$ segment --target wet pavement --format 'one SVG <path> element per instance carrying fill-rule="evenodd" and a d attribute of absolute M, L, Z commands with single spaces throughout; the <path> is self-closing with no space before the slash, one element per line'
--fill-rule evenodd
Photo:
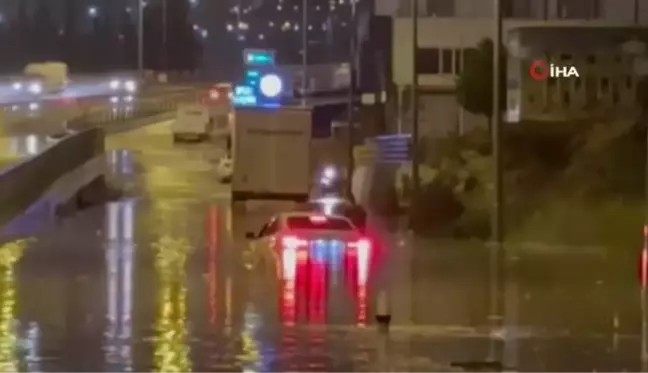
<path fill-rule="evenodd" d="M 375 221 L 371 235 L 376 248 L 370 258 L 334 251 L 296 263 L 294 278 L 286 268 L 251 248 L 242 237 L 246 231 L 257 230 L 272 213 L 285 206 L 259 203 L 231 208 L 227 186 L 217 183 L 214 168 L 221 151 L 216 144 L 172 144 L 168 121 L 131 132 L 116 134 L 107 139 L 113 181 L 126 189 L 122 200 L 83 211 L 67 219 L 34 222 L 30 242 L 0 251 L 0 370 L 51 371 L 444 371 L 459 370 L 452 363 L 493 359 L 519 371 L 636 371 L 641 369 L 642 313 L 633 258 L 620 259 L 601 249 L 550 250 L 546 248 L 507 248 L 506 253 L 476 245 L 437 244 L 403 234 L 385 233 Z M 378 294 L 387 294 L 393 321 L 389 333 L 378 332 L 374 322 Z"/>

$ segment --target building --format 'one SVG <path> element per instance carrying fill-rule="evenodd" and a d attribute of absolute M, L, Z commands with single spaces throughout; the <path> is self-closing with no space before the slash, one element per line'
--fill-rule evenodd
<path fill-rule="evenodd" d="M 417 53 L 421 89 L 420 108 L 421 133 L 441 135 L 450 131 L 459 131 L 485 123 L 485 118 L 477 117 L 462 110 L 454 98 L 456 79 L 462 68 L 462 57 L 465 49 L 476 46 L 480 40 L 491 36 L 493 28 L 493 2 L 480 0 L 418 0 L 419 12 L 419 49 Z M 554 29 L 573 27 L 581 29 L 614 28 L 648 25 L 648 3 L 640 0 L 502 0 L 504 16 L 503 33 L 507 45 L 517 29 L 533 28 L 536 35 Z M 393 16 L 392 79 L 399 92 L 399 109 L 402 129 L 408 131 L 411 115 L 406 93 L 412 82 L 413 73 L 412 69 L 413 45 L 412 41 L 411 2 L 407 0 L 396 1 L 376 0 L 375 11 Z"/>
<path fill-rule="evenodd" d="M 636 114 L 636 84 L 642 71 L 640 51 L 637 47 L 645 51 L 648 41 L 648 28 L 628 27 L 601 27 L 597 28 L 579 27 L 520 27 L 509 32 L 509 46 L 507 101 L 507 116 L 510 121 L 528 120 L 557 120 L 599 117 L 617 117 Z M 551 64 L 566 71 L 573 68 L 574 74 L 557 76 L 539 80 L 533 78 L 530 70 L 535 60 L 544 65 Z"/>

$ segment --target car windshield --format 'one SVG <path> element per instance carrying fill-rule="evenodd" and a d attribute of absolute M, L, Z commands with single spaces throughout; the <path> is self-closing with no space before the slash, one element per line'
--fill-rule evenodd
<path fill-rule="evenodd" d="M 291 230 L 323 230 L 346 231 L 351 231 L 355 229 L 347 220 L 339 218 L 331 217 L 309 216 L 300 216 L 298 217 L 289 217 L 286 221 L 287 227 Z"/>

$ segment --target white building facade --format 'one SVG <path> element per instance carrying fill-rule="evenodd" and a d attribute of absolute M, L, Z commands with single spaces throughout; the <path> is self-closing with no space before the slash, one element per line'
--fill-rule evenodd
<path fill-rule="evenodd" d="M 463 51 L 467 48 L 475 47 L 480 40 L 491 37 L 493 33 L 493 0 L 418 0 L 419 12 L 418 46 L 420 97 L 420 113 L 421 135 L 442 135 L 452 131 L 461 131 L 486 122 L 485 118 L 475 116 L 462 110 L 453 96 L 457 77 L 461 70 Z M 648 26 L 648 1 L 640 0 L 501 0 L 504 14 L 503 31 L 504 43 L 508 44 L 514 30 L 529 27 L 559 28 L 566 27 L 601 28 L 613 28 L 639 26 Z M 406 93 L 413 80 L 413 46 L 411 14 L 412 0 L 376 0 L 376 12 L 380 15 L 390 15 L 394 17 L 393 28 L 392 79 L 399 91 L 400 124 L 402 131 L 408 131 L 411 115 Z"/>

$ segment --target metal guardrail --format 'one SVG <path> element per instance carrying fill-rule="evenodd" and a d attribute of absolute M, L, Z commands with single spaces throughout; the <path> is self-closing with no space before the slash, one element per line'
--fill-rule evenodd
<path fill-rule="evenodd" d="M 198 94 L 194 92 L 188 92 L 166 96 L 162 99 L 144 100 L 131 104 L 126 104 L 118 108 L 114 108 L 108 107 L 88 110 L 74 119 L 68 121 L 67 126 L 72 129 L 79 130 L 101 126 L 116 122 L 125 122 L 154 116 L 170 112 L 174 112 L 180 104 L 189 103 L 193 103 L 197 101 Z"/>
<path fill-rule="evenodd" d="M 0 228 L 25 211 L 42 196 L 58 179 L 81 166 L 90 160 L 104 153 L 104 131 L 99 128 L 92 128 L 63 139 L 45 149 L 40 153 L 0 172 Z"/>

